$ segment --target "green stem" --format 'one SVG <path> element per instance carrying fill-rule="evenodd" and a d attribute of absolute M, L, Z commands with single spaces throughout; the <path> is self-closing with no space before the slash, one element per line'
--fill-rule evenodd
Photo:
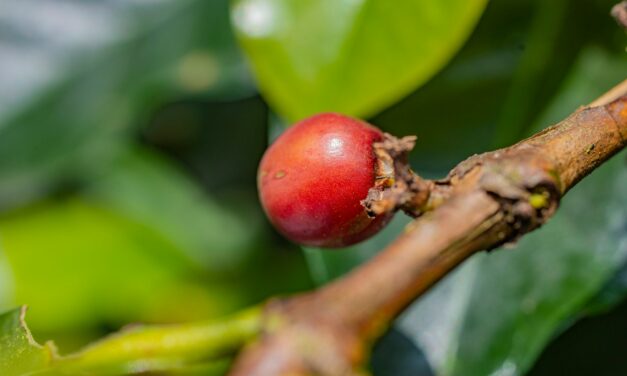
<path fill-rule="evenodd" d="M 221 320 L 216 321 L 171 325 L 147 326 L 136 326 L 125 329 L 91 345 L 79 352 L 59 359 L 54 367 L 58 372 L 71 374 L 77 371 L 90 371 L 96 374 L 129 374 L 150 371 L 160 371 L 182 367 L 192 364 L 225 357 L 233 353 L 259 332 L 261 325 L 261 308 L 255 307 Z"/>

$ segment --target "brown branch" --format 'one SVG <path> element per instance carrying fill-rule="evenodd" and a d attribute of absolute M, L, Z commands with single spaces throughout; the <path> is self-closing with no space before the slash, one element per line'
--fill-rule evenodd
<path fill-rule="evenodd" d="M 428 182 L 420 186 L 430 188 L 427 197 L 422 193 L 420 213 L 426 208 L 433 209 L 412 223 L 398 239 L 367 263 L 340 279 L 313 292 L 284 299 L 271 300 L 265 307 L 263 332 L 259 340 L 244 350 L 230 375 L 264 376 L 287 375 L 361 375 L 367 373 L 361 368 L 367 356 L 369 344 L 380 335 L 402 310 L 455 267 L 477 251 L 492 249 L 511 241 L 540 226 L 554 213 L 563 194 L 595 168 L 627 145 L 627 80 L 594 102 L 594 107 L 581 108 L 563 121 L 511 147 L 472 157 L 461 163 L 444 180 Z M 428 198 L 430 204 L 424 205 L 424 196 Z"/>

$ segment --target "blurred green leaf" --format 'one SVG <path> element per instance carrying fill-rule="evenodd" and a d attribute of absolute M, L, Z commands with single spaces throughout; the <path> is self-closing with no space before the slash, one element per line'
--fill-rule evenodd
<path fill-rule="evenodd" d="M 213 274 L 233 271 L 246 257 L 252 243 L 260 231 L 260 218 L 249 205 L 242 205 L 237 213 L 233 210 L 217 203 L 194 182 L 177 169 L 164 158 L 147 150 L 135 150 L 120 157 L 112 167 L 100 176 L 93 179 L 87 187 L 86 194 L 104 206 L 137 222 L 152 228 L 171 242 L 197 265 L 201 266 Z"/>
<path fill-rule="evenodd" d="M 391 328 L 383 337 L 378 340 L 374 347 L 370 361 L 371 365 L 371 371 L 374 376 L 434 376 L 424 354 L 416 344 L 395 328 Z"/>
<path fill-rule="evenodd" d="M 535 7 L 527 35 L 521 42 L 522 55 L 518 63 L 508 91 L 503 95 L 504 103 L 497 110 L 499 117 L 491 148 L 506 146 L 517 141 L 530 132 L 532 126 L 537 123 L 547 103 L 563 86 L 563 81 L 576 63 L 581 52 L 590 45 L 594 45 L 598 48 L 608 46 L 607 50 L 619 53 L 624 49 L 624 33 L 609 20 L 608 13 L 616 1 L 610 0 L 555 0 L 553 1 L 535 1 Z"/>
<path fill-rule="evenodd" d="M 532 19 L 527 41 L 527 47 L 512 78 L 512 82 L 501 110 L 501 114 L 494 137 L 494 147 L 501 147 L 516 142 L 521 136 L 530 119 L 529 114 L 536 96 L 540 93 L 546 92 L 546 73 L 550 70 L 546 67 L 554 63 L 562 57 L 555 54 L 562 26 L 568 15 L 569 7 L 573 7 L 572 1 L 566 0 L 554 0 L 546 2 L 538 2 Z M 563 53 L 568 49 L 561 46 Z"/>
<path fill-rule="evenodd" d="M 423 297 L 399 320 L 397 327 L 421 347 L 436 374 L 453 375 L 520 374 L 526 371 L 549 340 L 584 308 L 585 304 L 627 260 L 627 169 L 625 165 L 626 153 L 622 152 L 585 179 L 566 196 L 556 216 L 543 228 L 523 238 L 514 250 L 500 250 L 476 256 L 442 281 Z M 624 77 L 624 62 L 597 49 L 587 49 L 581 56 L 565 83 L 560 95 L 539 118 L 543 127 L 561 119 L 580 105 L 590 101 Z M 306 251 L 318 283 L 338 276 L 374 254 L 398 234 L 405 221 L 397 218 L 388 229 L 370 241 L 342 252 Z"/>
<path fill-rule="evenodd" d="M 114 327 L 130 321 L 159 322 L 182 321 L 210 317 L 227 312 L 237 306 L 238 295 L 230 288 L 214 284 L 204 287 L 195 268 L 176 246 L 166 237 L 148 226 L 124 217 L 91 201 L 75 197 L 52 203 L 45 203 L 5 215 L 0 220 L 0 239 L 9 266 L 14 288 L 14 296 L 11 301 L 0 302 L 1 307 L 27 301 L 31 307 L 30 325 L 37 332 L 67 331 L 93 328 L 104 323 Z"/>
<path fill-rule="evenodd" d="M 467 38 L 486 4 L 485 0 L 450 0 L 446 1 L 414 0 L 404 2 L 335 0 L 236 0 L 232 8 L 232 19 L 242 45 L 250 58 L 262 92 L 279 113 L 292 121 L 320 111 L 337 111 L 361 117 L 374 114 L 425 82 L 445 64 Z"/>
<path fill-rule="evenodd" d="M 267 146 L 266 138 L 267 106 L 261 97 L 255 96 L 235 101 L 224 102 L 190 101 L 173 103 L 163 107 L 156 113 L 152 123 L 142 131 L 143 138 L 148 142 L 174 158 L 189 170 L 203 187 L 213 194 L 230 194 L 235 191 L 252 193 L 255 198 L 251 205 L 256 205 L 256 174 L 258 163 Z"/>
<path fill-rule="evenodd" d="M 20 376 L 26 374 L 31 374 L 48 366 L 56 356 L 56 350 L 53 344 L 49 342 L 43 346 L 38 344 L 33 338 L 24 320 L 26 310 L 25 306 L 0 314 L 0 373 L 4 376 Z"/>
<path fill-rule="evenodd" d="M 1 239 L 0 241 L 0 302 L 4 302 L 11 301 L 14 295 L 14 287 L 11 272 L 10 266 L 1 246 Z"/>
<path fill-rule="evenodd" d="M 105 165 L 131 142 L 130 126 L 142 124 L 149 112 L 162 103 L 182 96 L 197 95 L 221 98 L 239 97 L 253 92 L 252 83 L 232 37 L 228 20 L 228 0 L 165 0 L 157 2 L 98 2 L 12 0 L 3 3 L 0 18 L 0 87 L 7 88 L 0 95 L 0 208 L 17 205 L 65 184 L 80 180 L 83 174 Z"/>
<path fill-rule="evenodd" d="M 299 252 L 270 242 L 265 222 L 255 194 L 235 189 L 230 184 L 228 192 L 221 195 L 209 194 L 172 162 L 150 150 L 138 148 L 123 155 L 104 173 L 94 178 L 85 187 L 84 196 L 126 218 L 150 228 L 176 247 L 172 249 L 189 262 L 190 268 L 203 276 L 203 284 L 208 284 L 209 291 L 215 289 L 217 284 L 233 296 L 226 301 L 255 303 L 273 293 L 285 293 L 303 290 L 310 286 L 306 266 Z M 224 159 L 218 159 L 207 164 L 224 163 Z"/>
<path fill-rule="evenodd" d="M 617 305 L 622 302 L 627 294 L 627 262 L 603 287 L 598 294 L 589 301 L 584 309 L 586 314 L 590 315 L 607 313 L 609 311 Z"/>

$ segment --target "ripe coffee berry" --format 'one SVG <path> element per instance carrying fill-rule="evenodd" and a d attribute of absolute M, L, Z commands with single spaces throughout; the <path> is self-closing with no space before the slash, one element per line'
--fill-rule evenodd
<path fill-rule="evenodd" d="M 342 247 L 364 240 L 379 231 L 388 221 L 392 214 L 384 214 L 371 217 L 360 202 L 368 196 L 369 190 L 375 186 L 377 161 L 372 144 L 382 140 L 383 135 L 380 130 L 362 121 L 337 114 L 327 113 L 311 117 L 292 126 L 268 148 L 261 161 L 258 172 L 258 186 L 261 202 L 267 215 L 276 228 L 288 238 L 300 244 L 324 247 Z"/>

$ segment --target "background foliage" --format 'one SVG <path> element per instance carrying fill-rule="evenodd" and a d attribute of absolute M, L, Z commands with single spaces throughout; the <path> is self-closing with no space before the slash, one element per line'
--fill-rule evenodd
<path fill-rule="evenodd" d="M 343 251 L 301 250 L 275 233 L 264 218 L 256 198 L 255 177 L 257 163 L 268 142 L 290 122 L 319 111 L 339 111 L 367 118 L 388 132 L 420 137 L 411 161 L 419 173 L 429 177 L 440 176 L 467 155 L 506 145 L 558 120 L 626 77 L 625 37 L 608 16 L 612 0 L 381 1 L 371 0 L 179 0 L 143 1 L 8 0 L 0 15 L 0 312 L 0 370 L 21 374 L 9 364 L 41 364 L 53 349 L 34 347 L 21 333 L 19 304 L 29 304 L 28 322 L 37 339 L 54 339 L 64 354 L 130 322 L 163 323 L 215 318 L 273 295 L 300 291 L 337 277 L 372 256 L 399 233 L 407 220 L 399 216 L 386 231 L 367 242 Z M 372 365 L 375 375 L 481 375 L 552 374 L 565 366 L 561 356 L 611 343 L 615 349 L 625 348 L 625 304 L 601 320 L 587 319 L 562 336 L 542 355 L 542 351 L 553 338 L 583 316 L 609 312 L 627 292 L 627 156 L 623 152 L 572 191 L 553 222 L 510 249 L 474 257 L 405 313 L 376 349 Z M 586 357 L 567 357 L 573 374 L 627 372 L 627 363 L 614 353 L 586 351 Z M 11 359 L 5 349 L 24 348 L 24 359 Z"/>

